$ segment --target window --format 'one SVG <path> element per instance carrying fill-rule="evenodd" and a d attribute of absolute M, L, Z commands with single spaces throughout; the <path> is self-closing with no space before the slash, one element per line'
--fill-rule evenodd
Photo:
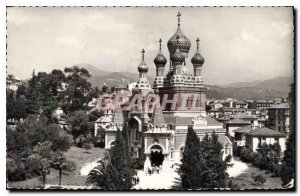
<path fill-rule="evenodd" d="M 279 143 L 279 138 L 275 138 L 275 143 Z"/>
<path fill-rule="evenodd" d="M 184 147 L 183 145 L 181 148 L 180 146 L 180 158 L 182 158 L 183 157 Z"/>

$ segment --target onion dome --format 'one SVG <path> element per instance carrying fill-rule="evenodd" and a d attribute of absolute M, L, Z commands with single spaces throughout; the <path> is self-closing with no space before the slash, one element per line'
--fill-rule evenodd
<path fill-rule="evenodd" d="M 154 60 L 154 62 L 157 67 L 159 66 L 164 67 L 167 62 L 167 60 L 161 52 L 161 44 L 162 40 L 160 39 L 159 41 L 160 45 L 160 49 L 159 53 Z"/>
<path fill-rule="evenodd" d="M 183 53 L 185 57 L 188 57 L 189 49 L 190 51 L 191 44 L 190 40 L 184 35 L 180 28 L 180 17 L 181 15 L 179 11 L 177 16 L 178 18 L 178 26 L 177 30 L 173 36 L 170 39 L 167 44 L 169 52 L 170 52 L 172 56 L 172 54 L 175 53 L 177 46 L 179 46 L 179 51 Z M 177 44 L 177 40 L 176 37 L 179 36 L 179 44 Z"/>
<path fill-rule="evenodd" d="M 203 65 L 204 61 L 205 61 L 201 54 L 199 52 L 199 43 L 200 39 L 198 37 L 196 41 L 197 43 L 197 51 L 196 53 L 191 60 L 192 64 L 195 65 Z"/>
<path fill-rule="evenodd" d="M 141 51 L 142 55 L 142 61 L 140 65 L 138 67 L 138 71 L 141 72 L 148 72 L 148 68 L 145 63 L 144 60 L 144 56 L 145 50 L 144 49 Z"/>
<path fill-rule="evenodd" d="M 180 51 L 178 46 L 174 54 L 172 56 L 171 54 L 171 59 L 173 63 L 180 63 L 184 62 L 185 58 L 185 57 Z M 177 34 L 177 43 L 179 42 L 178 39 L 179 41 L 179 37 Z"/>

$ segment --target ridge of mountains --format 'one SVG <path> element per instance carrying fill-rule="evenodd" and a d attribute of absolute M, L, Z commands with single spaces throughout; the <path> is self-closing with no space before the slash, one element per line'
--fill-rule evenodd
<path fill-rule="evenodd" d="M 293 83 L 293 78 L 289 77 L 280 76 L 271 79 L 255 81 L 245 82 L 237 82 L 226 85 L 206 85 L 207 89 L 207 93 L 206 95 L 208 99 L 221 99 L 234 98 L 242 100 L 247 99 L 269 99 L 276 98 L 287 97 L 290 90 L 290 84 Z M 92 76 L 89 80 L 94 86 L 102 87 L 106 83 L 108 87 L 117 86 L 123 86 L 129 83 L 136 82 L 138 81 L 139 75 L 138 73 L 122 72 L 110 72 L 101 70 L 94 66 L 89 64 L 79 64 L 76 66 L 82 67 L 88 70 Z M 154 79 L 150 76 L 148 76 L 149 84 L 153 84 Z"/>

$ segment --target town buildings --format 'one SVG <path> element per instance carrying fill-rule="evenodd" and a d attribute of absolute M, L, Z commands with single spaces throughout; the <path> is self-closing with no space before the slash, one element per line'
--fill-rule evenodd
<path fill-rule="evenodd" d="M 272 107 L 268 108 L 268 126 L 273 129 L 280 131 L 280 132 L 288 134 L 290 129 L 289 128 L 289 120 L 290 116 L 289 111 L 289 104 L 287 103 L 282 103 Z"/>

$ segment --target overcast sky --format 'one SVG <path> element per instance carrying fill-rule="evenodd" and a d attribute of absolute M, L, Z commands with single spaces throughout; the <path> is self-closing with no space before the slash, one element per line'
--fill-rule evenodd
<path fill-rule="evenodd" d="M 171 8 L 138 8 L 134 7 L 128 8 L 30 8 L 7 8 L 7 71 L 22 79 L 30 77 L 33 69 L 37 71 L 49 71 L 55 68 L 59 69 L 76 64 L 87 63 L 106 71 L 125 71 L 137 73 L 137 67 L 140 63 L 141 55 L 140 51 L 144 48 L 146 52 L 145 56 L 150 75 L 154 77 L 155 69 L 153 61 L 158 51 L 158 41 L 160 37 L 163 41 L 163 53 L 168 57 L 167 42 L 177 29 L 177 12 L 181 11 L 181 26 L 184 33 L 191 41 L 192 45 L 189 55 L 190 59 L 194 54 L 196 49 L 196 37 L 200 38 L 200 50 L 205 59 L 202 75 L 207 84 L 226 84 L 239 81 L 249 81 L 269 79 L 278 76 L 293 76 L 293 9 L 284 7 L 278 8 L 197 8 L 183 7 Z"/>

